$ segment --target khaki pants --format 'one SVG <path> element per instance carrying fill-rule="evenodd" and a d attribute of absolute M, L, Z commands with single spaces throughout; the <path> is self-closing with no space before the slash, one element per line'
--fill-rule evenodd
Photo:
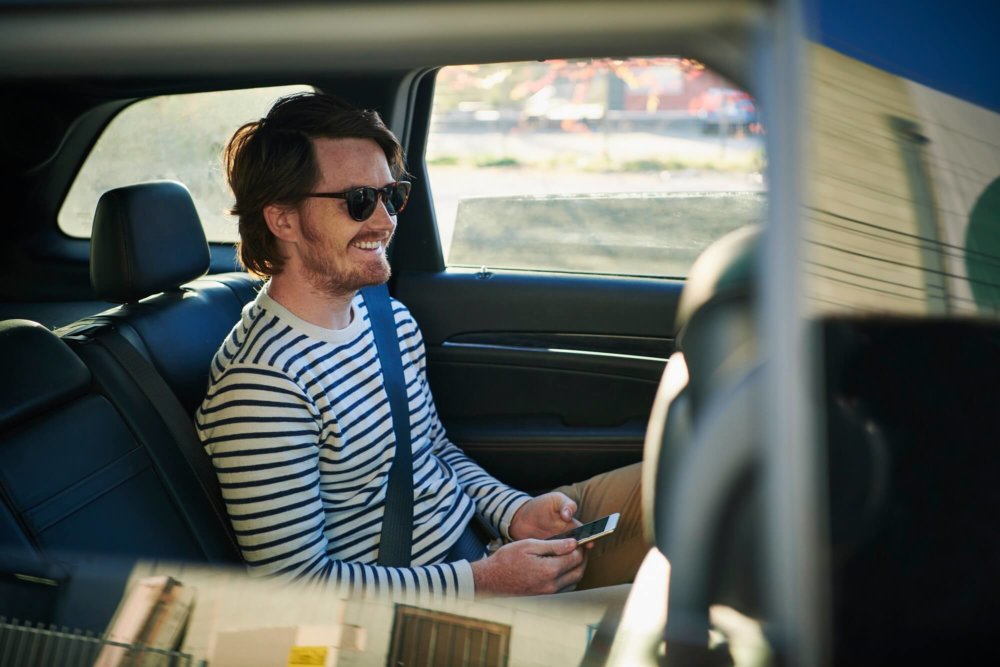
<path fill-rule="evenodd" d="M 560 487 L 554 490 L 564 493 L 576 502 L 578 507 L 576 518 L 584 524 L 616 512 L 621 514 L 617 529 L 612 535 L 597 540 L 589 553 L 586 572 L 575 589 L 580 590 L 631 582 L 650 547 L 644 538 L 641 516 L 641 464 L 637 463 L 595 476 L 585 481 Z"/>

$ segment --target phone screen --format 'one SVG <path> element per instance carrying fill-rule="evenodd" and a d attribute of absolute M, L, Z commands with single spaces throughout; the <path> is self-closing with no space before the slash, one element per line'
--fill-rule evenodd
<path fill-rule="evenodd" d="M 619 513 L 613 514 L 580 526 L 560 534 L 553 536 L 547 539 L 562 539 L 572 537 L 576 539 L 581 544 L 588 542 L 612 533 L 616 528 L 619 518 Z"/>

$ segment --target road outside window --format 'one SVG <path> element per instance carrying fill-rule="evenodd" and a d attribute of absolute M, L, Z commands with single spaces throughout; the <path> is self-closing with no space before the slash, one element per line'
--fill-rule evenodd
<path fill-rule="evenodd" d="M 278 97 L 313 89 L 305 85 L 264 88 L 155 97 L 140 101 L 124 110 L 113 119 L 92 150 L 72 186 L 58 216 L 59 228 L 68 235 L 79 238 L 90 238 L 97 200 L 107 190 L 144 181 L 164 179 L 180 181 L 190 189 L 209 242 L 233 242 L 237 239 L 236 219 L 226 213 L 232 204 L 232 195 L 225 181 L 221 158 L 223 147 L 236 129 L 246 122 L 262 117 Z"/>
<path fill-rule="evenodd" d="M 707 245 L 730 230 L 762 219 L 764 204 L 764 147 L 754 99 L 696 61 L 667 57 L 518 63 L 446 67 L 438 73 L 426 162 L 443 249 L 448 265 L 629 275 L 683 277 L 695 258 Z"/>

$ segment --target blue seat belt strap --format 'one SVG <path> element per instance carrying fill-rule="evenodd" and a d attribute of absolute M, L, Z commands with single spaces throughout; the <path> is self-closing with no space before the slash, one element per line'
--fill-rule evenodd
<path fill-rule="evenodd" d="M 411 562 L 411 549 L 413 526 L 413 498 L 414 488 L 409 407 L 402 365 L 399 341 L 387 286 L 383 284 L 360 289 L 366 305 L 381 367 L 384 386 L 389 400 L 396 446 L 388 478 L 385 506 L 378 560 L 379 565 L 397 567 L 409 566 Z"/>

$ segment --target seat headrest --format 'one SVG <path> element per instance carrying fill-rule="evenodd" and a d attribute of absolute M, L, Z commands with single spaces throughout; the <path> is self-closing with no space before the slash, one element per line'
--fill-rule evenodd
<path fill-rule="evenodd" d="M 752 295 L 761 228 L 755 225 L 749 225 L 733 231 L 713 243 L 701 254 L 692 266 L 682 292 L 675 321 L 677 330 L 682 331 L 696 311 L 712 301 L 729 297 L 748 298 Z"/>
<path fill-rule="evenodd" d="M 189 192 L 182 184 L 170 181 L 158 181 L 138 184 L 111 190 L 102 195 L 97 206 L 92 233 L 90 274 L 92 287 L 99 298 L 116 303 L 131 303 L 153 294 L 173 289 L 206 273 L 210 264 L 210 252 L 201 222 Z"/>
<path fill-rule="evenodd" d="M 4 379 L 0 384 L 0 427 L 44 412 L 52 406 L 81 394 L 89 387 L 91 379 L 90 371 L 65 342 L 40 324 L 26 320 L 7 320 L 0 323 L 0 375 Z"/>

